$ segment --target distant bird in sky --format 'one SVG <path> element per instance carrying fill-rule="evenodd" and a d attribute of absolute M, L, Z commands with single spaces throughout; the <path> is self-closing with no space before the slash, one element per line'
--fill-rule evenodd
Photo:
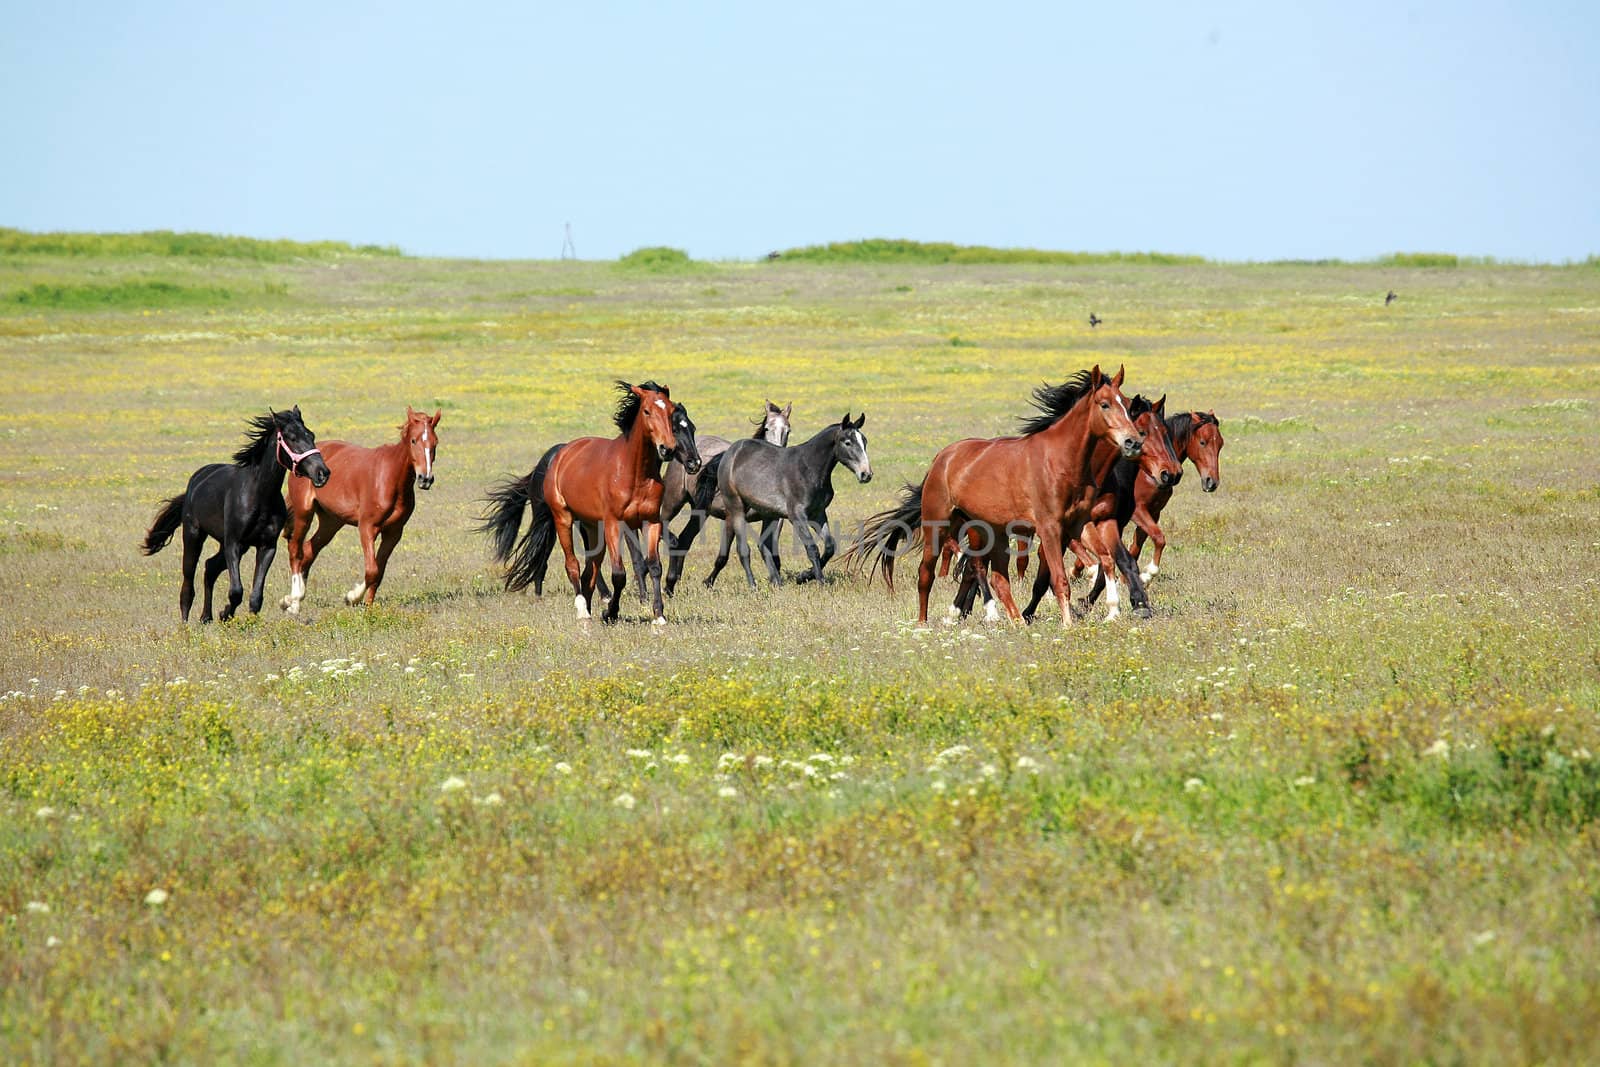
<path fill-rule="evenodd" d="M 768 252 L 766 259 L 770 261 L 779 259 L 781 256 L 781 252 L 776 250 Z"/>
<path fill-rule="evenodd" d="M 1091 328 L 1097 327 L 1104 320 L 1100 318 L 1092 311 L 1088 320 Z"/>
<path fill-rule="evenodd" d="M 1392 289 L 1388 291 L 1385 300 L 1385 306 L 1392 304 L 1397 299 L 1397 295 Z"/>

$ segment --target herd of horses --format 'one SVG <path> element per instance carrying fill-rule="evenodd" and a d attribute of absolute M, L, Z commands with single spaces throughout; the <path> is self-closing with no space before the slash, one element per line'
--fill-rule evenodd
<path fill-rule="evenodd" d="M 1146 585 L 1158 573 L 1166 540 L 1158 521 L 1189 461 L 1210 493 L 1220 484 L 1221 425 L 1213 411 L 1166 414 L 1165 400 L 1123 396 L 1123 368 L 1108 376 L 1097 366 L 1033 391 L 1033 408 L 1015 436 L 958 440 L 937 453 L 921 483 L 905 485 L 898 504 L 869 518 L 840 559 L 850 567 L 880 573 L 892 593 L 896 558 L 918 551 L 918 624 L 927 624 L 931 584 L 955 566 L 959 580 L 951 616 L 965 617 L 982 595 L 988 617 L 1032 620 L 1045 593 L 1053 592 L 1067 625 L 1105 590 L 1109 618 L 1120 611 L 1115 573 L 1123 575 L 1134 611 L 1149 613 Z M 583 437 L 549 447 L 528 474 L 492 487 L 480 525 L 511 592 L 531 587 L 541 595 L 551 554 L 560 545 L 579 620 L 590 619 L 597 596 L 606 598 L 603 621 L 618 619 L 630 558 L 654 625 L 666 624 L 664 599 L 677 587 L 689 549 L 709 518 L 723 519 L 722 537 L 706 586 L 711 588 L 735 549 L 752 588 L 751 523 L 761 524 L 757 544 L 770 584 L 781 585 L 780 532 L 788 522 L 805 551 L 808 565 L 795 580 L 826 583 L 825 568 L 838 551 L 839 535 L 828 515 L 834 470 L 842 465 L 863 485 L 873 478 L 863 414 L 845 417 L 790 448 L 790 406 L 767 403 L 752 436 L 735 440 L 698 435 L 686 409 L 660 384 L 617 382 L 616 436 Z M 279 607 L 297 615 L 314 560 L 344 525 L 358 527 L 365 563 L 362 580 L 345 594 L 347 604 L 372 603 L 416 503 L 415 490 L 433 485 L 440 414 L 407 410 L 398 441 L 374 449 L 334 440 L 319 446 L 297 407 L 255 417 L 234 459 L 195 470 L 184 492 L 165 500 L 142 541 L 143 552 L 153 556 L 182 529 L 181 618 L 189 621 L 196 570 L 208 537 L 221 546 L 205 561 L 202 623 L 212 620 L 213 587 L 224 568 L 230 578 L 228 598 L 216 617 L 230 619 L 243 601 L 242 557 L 252 547 L 256 553 L 248 610 L 259 613 L 279 537 L 289 545 L 290 589 Z M 1031 603 L 1018 610 L 1009 574 L 1025 575 L 1031 554 L 1040 556 Z M 1081 606 L 1070 603 L 1070 580 L 1088 569 L 1094 584 Z M 687 507 L 690 518 L 675 536 L 668 525 Z M 1154 555 L 1143 570 L 1136 563 L 1148 538 Z M 1131 548 L 1123 542 L 1128 522 L 1135 526 Z M 609 586 L 600 571 L 610 559 Z"/>

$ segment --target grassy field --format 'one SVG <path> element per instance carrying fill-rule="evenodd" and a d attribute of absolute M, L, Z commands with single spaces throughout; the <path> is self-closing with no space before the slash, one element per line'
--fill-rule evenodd
<path fill-rule="evenodd" d="M 0 438 L 0 1062 L 1043 1062 L 1578 1063 L 1593 1057 L 1600 1010 L 1600 268 L 1501 267 L 766 263 L 630 271 L 615 264 L 445 262 L 350 252 L 268 257 L 21 250 L 0 256 L 0 362 L 11 368 Z M 912 628 L 914 597 L 842 575 L 830 587 L 748 591 L 733 570 L 706 592 L 707 541 L 659 631 L 631 599 L 618 626 L 581 631 L 561 583 L 545 600 L 503 594 L 473 524 L 485 488 L 561 439 L 608 430 L 612 377 L 665 381 L 706 433 L 744 435 L 765 399 L 794 404 L 796 439 L 863 409 L 876 477 L 868 487 L 837 478 L 836 515 L 850 524 L 883 507 L 950 439 L 1007 432 L 1034 385 L 1093 363 L 1128 366 L 1128 388 L 1219 413 L 1227 439 L 1220 492 L 1179 487 L 1152 621 L 1060 625 Z M 407 407 L 444 409 L 437 471 L 372 611 L 342 606 L 360 554 L 349 531 L 319 561 L 300 622 L 278 613 L 288 565 L 280 552 L 262 616 L 187 630 L 177 624 L 178 554 L 135 551 L 159 500 L 236 447 L 249 416 L 297 402 L 319 437 L 385 443 Z"/>

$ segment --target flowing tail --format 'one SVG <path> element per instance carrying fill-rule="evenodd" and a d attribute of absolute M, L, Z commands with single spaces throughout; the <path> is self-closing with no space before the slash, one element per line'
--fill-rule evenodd
<path fill-rule="evenodd" d="M 186 493 L 181 493 L 165 501 L 157 514 L 142 543 L 142 554 L 149 556 L 158 553 L 169 543 L 177 529 L 181 526 Z"/>
<path fill-rule="evenodd" d="M 719 471 L 723 460 L 727 453 L 723 452 L 715 456 L 703 467 L 696 484 L 692 501 L 692 506 L 696 513 L 702 516 L 702 521 L 710 517 L 712 508 L 718 488 Z"/>
<path fill-rule="evenodd" d="M 491 490 L 486 502 L 489 506 L 476 530 L 490 535 L 493 541 L 493 559 L 505 565 L 504 583 L 507 591 L 520 591 L 533 584 L 536 595 L 542 594 L 542 586 L 549 559 L 555 543 L 553 515 L 544 499 L 543 484 L 551 463 L 564 445 L 556 445 L 546 452 L 527 476 L 502 483 Z M 524 508 L 531 505 L 532 522 L 519 541 L 518 534 Z"/>
<path fill-rule="evenodd" d="M 853 569 L 866 568 L 868 572 L 881 571 L 888 590 L 893 593 L 893 564 L 897 557 L 921 545 L 923 538 L 921 521 L 923 486 L 907 484 L 903 488 L 899 505 L 874 515 L 867 519 L 858 538 L 841 556 L 842 562 Z"/>

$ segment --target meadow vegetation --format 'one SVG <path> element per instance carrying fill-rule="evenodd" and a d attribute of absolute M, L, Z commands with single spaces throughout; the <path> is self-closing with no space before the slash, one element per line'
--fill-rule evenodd
<path fill-rule="evenodd" d="M 0 1060 L 10 1063 L 197 1062 L 1584 1062 L 1600 1029 L 1600 472 L 1592 443 L 1600 390 L 1600 272 L 1577 268 L 1087 262 L 780 261 L 630 272 L 613 263 L 483 263 L 372 256 L 141 259 L 0 253 L 0 293 L 113 286 L 146 277 L 271 300 L 9 302 L 0 322 L 10 401 L 0 436 L 0 567 L 6 592 L 0 677 Z M 612 378 L 666 382 L 705 433 L 746 436 L 765 399 L 794 404 L 795 441 L 863 409 L 876 479 L 865 487 L 838 478 L 835 514 L 847 527 L 886 505 L 947 441 L 1009 431 L 1032 386 L 1094 363 L 1128 366 L 1127 388 L 1219 414 L 1227 440 L 1219 492 L 1177 489 L 1153 619 L 1075 625 L 914 627 L 915 598 L 840 572 L 827 588 L 700 588 L 716 535 L 702 539 L 662 630 L 628 594 L 621 625 L 580 629 L 558 568 L 546 598 L 504 594 L 472 525 L 491 481 L 527 471 L 549 443 L 609 429 Z M 288 570 L 280 551 L 263 615 L 202 628 L 177 625 L 177 553 L 143 558 L 135 547 L 159 500 L 236 447 L 249 416 L 297 402 L 320 440 L 390 441 L 407 405 L 444 411 L 437 471 L 370 611 L 342 605 L 361 553 L 349 530 L 316 563 L 301 621 L 277 612 Z"/>

